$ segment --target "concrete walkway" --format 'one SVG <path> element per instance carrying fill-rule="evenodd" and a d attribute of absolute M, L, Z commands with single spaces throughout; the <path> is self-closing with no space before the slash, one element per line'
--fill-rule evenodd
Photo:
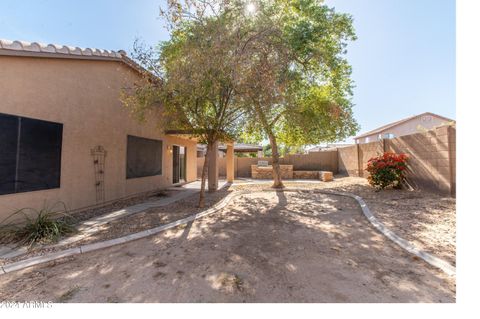
<path fill-rule="evenodd" d="M 66 238 L 53 245 L 46 245 L 42 248 L 53 248 L 68 245 L 88 237 L 97 232 L 102 228 L 102 226 L 114 220 L 130 215 L 142 212 L 152 208 L 163 207 L 184 199 L 199 193 L 201 185 L 201 181 L 196 181 L 178 186 L 170 187 L 165 190 L 176 191 L 171 196 L 163 197 L 153 201 L 148 201 L 138 204 L 126 207 L 85 221 L 76 226 L 78 234 L 74 236 Z M 28 252 L 28 248 L 24 246 L 20 247 L 17 247 L 13 245 L 0 245 L 0 258 L 5 259 L 19 256 Z M 219 180 L 219 190 L 227 185 L 226 180 Z"/>

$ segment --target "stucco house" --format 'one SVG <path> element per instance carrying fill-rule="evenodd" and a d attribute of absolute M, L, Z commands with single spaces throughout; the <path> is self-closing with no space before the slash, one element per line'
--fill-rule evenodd
<path fill-rule="evenodd" d="M 363 144 L 378 141 L 384 139 L 388 139 L 422 132 L 433 129 L 436 127 L 456 122 L 453 120 L 430 112 L 426 112 L 421 114 L 412 116 L 386 125 L 380 127 L 365 133 L 354 138 L 356 144 Z"/>
<path fill-rule="evenodd" d="M 141 69 L 122 51 L 112 51 L 16 41 L 0 40 L 0 219 L 23 207 L 43 208 L 44 203 L 51 204 L 61 200 L 72 210 L 86 207 L 173 185 L 196 180 L 197 141 L 190 136 L 165 132 L 152 120 L 141 124 L 131 117 L 119 99 L 122 88 L 128 88 L 141 79 Z"/>

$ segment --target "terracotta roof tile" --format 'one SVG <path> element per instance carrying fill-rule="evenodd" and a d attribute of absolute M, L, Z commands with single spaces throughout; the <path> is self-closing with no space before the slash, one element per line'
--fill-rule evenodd
<path fill-rule="evenodd" d="M 146 74 L 153 79 L 159 80 L 156 76 L 147 71 L 141 66 L 133 60 L 129 58 L 124 50 L 115 51 L 111 50 L 106 50 L 94 48 L 82 48 L 78 47 L 54 44 L 46 44 L 38 42 L 15 41 L 4 39 L 0 39 L 0 55 L 15 56 L 33 56 L 31 57 L 63 58 L 82 59 L 119 61 L 124 63 L 139 73 Z"/>
<path fill-rule="evenodd" d="M 124 51 L 102 50 L 94 48 L 83 48 L 71 46 L 52 44 L 47 44 L 36 42 L 28 42 L 24 41 L 0 39 L 0 49 L 7 50 L 28 52 L 45 53 L 49 53 L 66 55 L 77 56 L 83 56 L 87 57 L 90 56 L 105 57 L 117 59 L 122 59 L 126 55 Z"/>

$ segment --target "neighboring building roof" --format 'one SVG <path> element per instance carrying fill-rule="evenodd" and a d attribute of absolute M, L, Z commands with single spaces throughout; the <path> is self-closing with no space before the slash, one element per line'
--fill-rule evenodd
<path fill-rule="evenodd" d="M 122 62 L 140 73 L 146 72 L 143 68 L 127 56 L 126 52 L 122 50 L 117 51 L 92 48 L 83 48 L 63 45 L 51 44 L 46 44 L 37 42 L 15 41 L 0 39 L 0 56 L 20 56 L 33 57 L 56 58 L 77 59 L 98 60 L 117 61 Z"/>
<path fill-rule="evenodd" d="M 430 112 L 426 112 L 421 114 L 419 114 L 388 124 L 380 127 L 376 129 L 370 131 L 358 136 L 354 137 L 354 139 L 357 139 L 372 135 L 377 134 L 386 130 L 404 123 L 416 118 L 427 115 L 435 116 L 436 117 L 441 118 L 449 122 L 455 121 L 453 120 Z"/>
<path fill-rule="evenodd" d="M 234 143 L 234 152 L 253 152 L 262 151 L 263 147 L 259 145 L 240 143 Z M 205 151 L 206 149 L 206 145 L 202 144 L 197 144 L 197 150 L 201 151 Z M 220 144 L 218 148 L 221 151 L 226 151 L 227 147 L 223 144 Z"/>
<path fill-rule="evenodd" d="M 307 150 L 309 152 L 316 152 L 324 150 L 330 150 L 338 148 L 346 147 L 354 145 L 355 144 L 332 143 L 334 144 L 326 144 L 325 146 L 319 145 L 313 147 Z"/>
<path fill-rule="evenodd" d="M 234 151 L 237 152 L 253 152 L 262 151 L 263 149 L 263 147 L 259 145 L 250 144 L 240 143 L 234 143 Z M 219 150 L 225 150 L 226 152 L 226 146 L 224 145 L 220 145 L 219 148 Z"/>

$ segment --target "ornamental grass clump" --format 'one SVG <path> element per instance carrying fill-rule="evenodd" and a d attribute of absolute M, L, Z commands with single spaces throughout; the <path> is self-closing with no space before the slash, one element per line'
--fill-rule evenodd
<path fill-rule="evenodd" d="M 371 185 L 379 190 L 391 187 L 400 189 L 405 178 L 405 172 L 407 168 L 407 162 L 408 158 L 406 154 L 398 154 L 389 152 L 385 152 L 383 155 L 371 158 L 368 162 L 366 170 L 370 173 L 368 180 Z"/>
<path fill-rule="evenodd" d="M 56 242 L 61 237 L 75 231 L 74 224 L 74 218 L 67 213 L 67 209 L 63 203 L 60 202 L 50 207 L 46 206 L 40 210 L 29 208 L 24 208 L 17 211 L 12 214 L 0 223 L 0 242 L 6 243 L 13 242 L 21 245 L 25 245 L 30 248 L 37 244 L 46 244 Z M 6 223 L 6 220 L 11 219 L 17 215 L 23 215 L 23 220 L 15 222 Z M 54 208 L 60 205 L 60 210 Z"/>

